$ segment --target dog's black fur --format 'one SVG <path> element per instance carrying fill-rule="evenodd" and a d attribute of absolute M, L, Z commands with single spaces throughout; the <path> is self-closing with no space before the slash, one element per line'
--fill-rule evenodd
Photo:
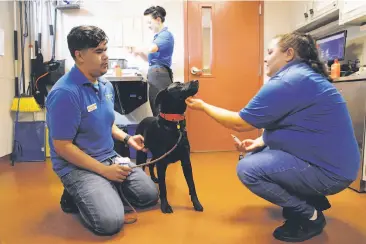
<path fill-rule="evenodd" d="M 172 213 L 173 211 L 167 200 L 166 181 L 165 183 L 166 171 L 168 164 L 180 161 L 187 184 L 193 205 L 196 211 L 203 211 L 203 208 L 198 199 L 193 178 L 190 156 L 190 146 L 186 130 L 186 123 L 185 119 L 178 122 L 168 121 L 159 115 L 155 117 L 148 117 L 141 121 L 137 127 L 136 133 L 144 136 L 145 142 L 145 146 L 152 154 L 152 160 L 159 158 L 173 148 L 176 144 L 179 138 L 180 133 L 182 133 L 182 137 L 175 150 L 162 159 L 153 164 L 149 165 L 150 176 L 154 182 L 159 184 L 161 207 L 162 213 Z M 160 112 L 166 114 L 184 114 L 187 108 L 185 101 L 187 97 L 195 95 L 198 91 L 199 84 L 197 80 L 184 83 L 174 82 L 165 89 L 159 92 L 155 100 L 155 104 L 160 107 Z M 136 164 L 138 165 L 146 162 L 147 158 L 147 154 L 142 151 L 137 151 Z M 158 178 L 155 177 L 154 168 L 156 164 L 157 170 Z"/>

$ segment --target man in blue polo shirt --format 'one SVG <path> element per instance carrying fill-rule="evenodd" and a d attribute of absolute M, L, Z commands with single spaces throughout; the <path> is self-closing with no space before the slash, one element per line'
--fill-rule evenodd
<path fill-rule="evenodd" d="M 108 70 L 107 37 L 103 30 L 93 26 L 79 26 L 72 29 L 67 37 L 69 50 L 75 62 L 74 67 L 55 84 L 48 96 L 46 101 L 47 115 L 47 123 L 49 130 L 49 138 L 53 168 L 63 183 L 65 190 L 61 204 L 64 210 L 67 210 L 65 201 L 73 201 L 81 215 L 82 219 L 93 232 L 99 235 L 111 235 L 120 231 L 124 222 L 124 207 L 119 194 L 124 194 L 134 206 L 145 207 L 156 204 L 158 200 L 158 192 L 156 186 L 146 174 L 139 168 L 130 169 L 132 162 L 122 165 L 118 163 L 124 160 L 113 150 L 114 146 L 113 138 L 123 141 L 138 150 L 143 150 L 143 137 L 139 135 L 135 136 L 129 136 L 114 124 L 114 92 L 111 83 L 101 78 Z"/>

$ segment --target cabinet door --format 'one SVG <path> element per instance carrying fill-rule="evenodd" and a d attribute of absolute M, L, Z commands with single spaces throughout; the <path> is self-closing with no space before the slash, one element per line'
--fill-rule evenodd
<path fill-rule="evenodd" d="M 298 29 L 309 23 L 310 17 L 309 11 L 309 7 L 312 1 L 292 1 L 294 2 L 290 2 L 291 6 L 291 29 L 294 30 Z"/>
<path fill-rule="evenodd" d="M 327 14 L 338 9 L 338 1 L 336 0 L 313 0 L 310 7 L 309 11 L 313 20 Z"/>
<path fill-rule="evenodd" d="M 342 12 L 345 13 L 346 13 L 356 10 L 361 7 L 365 5 L 366 5 L 366 2 L 361 0 L 356 1 L 354 0 L 343 0 L 343 7 Z"/>
<path fill-rule="evenodd" d="M 353 24 L 360 24 L 366 22 L 366 1 L 364 0 L 343 0 L 340 5 L 340 21 L 339 19 L 340 24 L 348 24 L 346 23 Z"/>
<path fill-rule="evenodd" d="M 124 16 L 122 25 L 123 37 L 123 45 L 126 46 L 139 46 L 143 44 L 143 32 L 142 17 L 125 17 Z"/>

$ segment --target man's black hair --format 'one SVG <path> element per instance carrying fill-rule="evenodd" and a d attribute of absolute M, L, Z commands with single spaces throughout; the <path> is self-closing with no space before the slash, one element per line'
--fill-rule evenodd
<path fill-rule="evenodd" d="M 67 36 L 68 46 L 69 50 L 72 57 L 75 59 L 75 51 L 79 51 L 84 50 L 91 48 L 95 48 L 105 41 L 108 42 L 108 38 L 103 30 L 98 27 L 94 26 L 77 26 L 73 28 L 72 29 Z"/>

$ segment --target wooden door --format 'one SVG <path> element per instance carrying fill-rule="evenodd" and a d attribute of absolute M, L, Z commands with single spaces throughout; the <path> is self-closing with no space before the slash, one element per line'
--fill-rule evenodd
<path fill-rule="evenodd" d="M 238 111 L 246 105 L 259 89 L 262 84 L 261 65 L 263 61 L 262 46 L 263 19 L 260 1 L 233 1 L 209 2 L 187 1 L 185 7 L 185 34 L 186 38 L 185 65 L 185 80 L 199 79 L 200 83 L 198 97 L 211 104 L 234 111 Z M 230 133 L 236 134 L 240 139 L 255 138 L 259 135 L 259 130 L 254 130 L 249 132 L 239 133 L 228 130 L 203 113 L 187 109 L 187 128 L 190 140 L 192 152 L 217 151 L 230 151 L 235 149 Z M 200 75 L 190 72 L 193 67 L 203 71 Z"/>

